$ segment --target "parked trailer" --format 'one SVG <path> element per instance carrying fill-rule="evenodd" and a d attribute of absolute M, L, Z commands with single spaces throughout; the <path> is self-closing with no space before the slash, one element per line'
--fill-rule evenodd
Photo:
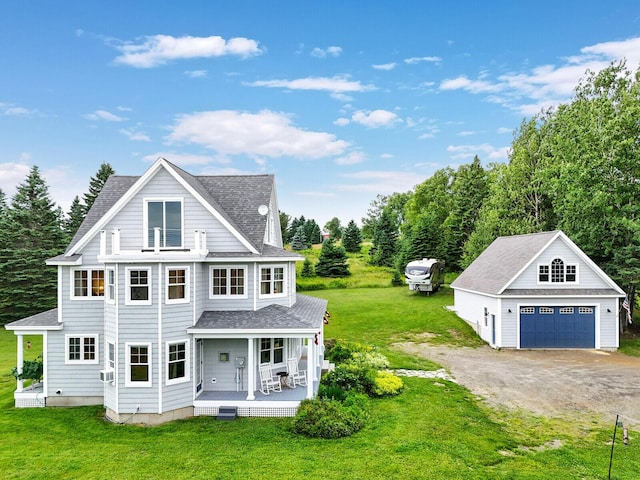
<path fill-rule="evenodd" d="M 409 286 L 410 290 L 430 293 L 438 290 L 444 281 L 444 261 L 440 261 L 435 259 L 425 259 L 410 262 L 405 269 L 406 282 Z"/>

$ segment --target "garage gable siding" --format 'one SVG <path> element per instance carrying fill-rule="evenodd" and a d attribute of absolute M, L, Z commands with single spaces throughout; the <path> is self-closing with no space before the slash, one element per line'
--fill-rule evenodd
<path fill-rule="evenodd" d="M 603 280 L 582 258 L 560 238 L 556 238 L 554 242 L 530 263 L 508 287 L 509 289 L 546 288 L 558 288 L 561 284 L 563 288 L 610 288 L 610 285 Z M 555 258 L 561 258 L 565 265 L 577 265 L 577 271 L 578 275 L 577 282 L 568 282 L 560 284 L 556 283 L 538 283 L 538 265 L 543 264 L 550 265 Z"/>

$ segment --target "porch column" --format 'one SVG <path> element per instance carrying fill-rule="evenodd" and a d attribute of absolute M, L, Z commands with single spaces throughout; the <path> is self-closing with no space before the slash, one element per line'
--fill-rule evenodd
<path fill-rule="evenodd" d="M 254 338 L 247 338 L 248 343 L 247 362 L 246 366 L 248 387 L 247 385 L 247 396 L 246 400 L 255 400 L 254 390 L 255 392 L 255 369 L 254 346 Z"/>
<path fill-rule="evenodd" d="M 313 338 L 307 338 L 307 376 L 308 380 L 307 383 L 307 387 L 306 398 L 309 399 L 313 398 L 313 384 L 315 380 L 316 375 L 315 373 L 317 369 L 316 367 L 316 363 L 315 344 Z"/>
<path fill-rule="evenodd" d="M 22 373 L 24 365 L 24 354 L 23 347 L 24 349 L 23 339 L 23 335 L 18 333 L 17 338 L 17 365 L 18 373 Z M 16 392 L 23 392 L 24 381 L 23 379 L 17 379 L 17 387 Z"/>

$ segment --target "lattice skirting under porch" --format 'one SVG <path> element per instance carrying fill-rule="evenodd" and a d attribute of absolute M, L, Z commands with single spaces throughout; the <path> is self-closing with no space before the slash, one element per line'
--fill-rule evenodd
<path fill-rule="evenodd" d="M 46 405 L 46 399 L 41 396 L 38 397 L 31 395 L 27 396 L 15 396 L 15 408 L 44 408 Z"/>
<path fill-rule="evenodd" d="M 297 407 L 237 407 L 237 415 L 245 417 L 294 417 L 297 411 Z M 217 407 L 194 407 L 194 416 L 217 416 L 219 408 Z"/>

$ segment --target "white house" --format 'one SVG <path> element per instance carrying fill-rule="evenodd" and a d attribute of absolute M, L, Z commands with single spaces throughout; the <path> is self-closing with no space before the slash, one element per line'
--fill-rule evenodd
<path fill-rule="evenodd" d="M 305 258 L 283 249 L 274 177 L 270 175 L 240 176 L 193 176 L 160 157 L 141 177 L 111 176 L 64 254 L 47 261 L 58 268 L 58 308 L 5 325 L 17 335 L 19 368 L 23 365 L 24 336 L 36 334 L 43 337 L 44 378 L 40 385 L 27 390 L 19 380 L 14 400 L 17 407 L 104 404 L 107 419 L 118 422 L 156 423 L 196 415 L 218 415 L 221 407 L 230 407 L 241 416 L 293 416 L 301 400 L 315 396 L 323 359 L 323 319 L 327 301 L 296 294 L 295 262 Z M 268 365 L 273 375 L 286 372 L 291 361 L 308 374 L 306 384 L 270 392 L 261 381 L 262 366 Z"/>
<path fill-rule="evenodd" d="M 579 248 L 561 231 L 546 232 L 497 238 L 451 285 L 454 291 L 454 308 L 458 315 L 472 326 L 483 339 L 495 348 L 590 348 L 611 350 L 619 347 L 619 299 L 625 296 L 623 290 L 610 278 Z"/>

